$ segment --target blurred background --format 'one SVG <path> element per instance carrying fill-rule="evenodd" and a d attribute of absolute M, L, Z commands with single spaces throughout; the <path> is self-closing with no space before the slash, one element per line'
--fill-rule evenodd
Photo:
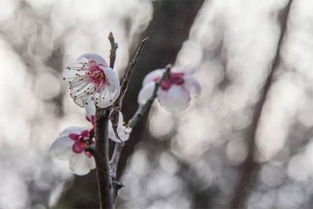
<path fill-rule="evenodd" d="M 123 107 L 125 118 L 129 119 L 137 108 L 136 100 L 145 74 L 169 63 L 198 68 L 196 75 L 202 86 L 202 95 L 193 101 L 189 108 L 181 113 L 171 114 L 162 109 L 156 101 L 150 113 L 133 132 L 122 154 L 119 175 L 125 186 L 120 190 L 117 204 L 118 208 L 155 209 L 262 208 L 312 208 L 313 202 L 313 84 L 313 13 L 313 0 L 192 0 L 164 0 L 160 1 L 138 0 L 103 1 L 99 0 L 82 1 L 72 0 L 0 0 L 0 11 L 0 122 L 0 209 L 38 209 L 53 208 L 60 209 L 97 208 L 98 204 L 95 171 L 83 177 L 74 176 L 70 173 L 67 163 L 52 159 L 48 152 L 49 147 L 61 130 L 71 125 L 88 125 L 84 118 L 84 111 L 71 101 L 66 85 L 60 79 L 63 68 L 83 53 L 94 52 L 102 55 L 108 60 L 110 46 L 106 36 L 112 31 L 119 46 L 117 53 L 116 70 L 122 75 L 140 40 L 149 35 L 150 39 L 139 62 Z"/>

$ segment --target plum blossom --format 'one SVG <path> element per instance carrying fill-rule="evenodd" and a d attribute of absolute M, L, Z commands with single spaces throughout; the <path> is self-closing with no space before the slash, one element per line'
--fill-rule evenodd
<path fill-rule="evenodd" d="M 158 100 L 162 107 L 169 111 L 174 112 L 178 112 L 183 110 L 187 108 L 189 104 L 191 99 L 191 95 L 196 96 L 200 95 L 201 89 L 200 85 L 193 75 L 195 70 L 186 70 L 182 68 L 177 67 L 173 67 L 170 72 L 167 78 L 164 79 L 159 88 L 157 94 Z M 143 104 L 151 97 L 155 87 L 156 82 L 159 82 L 162 76 L 166 69 L 157 69 L 147 74 L 143 82 L 143 87 L 140 92 L 138 98 L 138 103 Z"/>
<path fill-rule="evenodd" d="M 94 158 L 91 153 L 85 150 L 86 147 L 95 143 L 93 136 L 93 129 L 89 130 L 83 127 L 77 127 L 73 126 L 67 128 L 62 131 L 58 137 L 53 143 L 50 148 L 50 153 L 55 157 L 60 160 L 69 160 L 69 166 L 71 170 L 74 174 L 80 175 L 84 175 L 88 174 L 91 170 L 95 168 L 95 162 Z"/>
<path fill-rule="evenodd" d="M 113 69 L 109 67 L 104 59 L 100 56 L 96 54 L 92 54 L 84 54 L 78 58 L 75 62 L 69 65 L 63 73 L 63 80 L 69 85 L 71 93 L 70 94 L 76 104 L 82 107 L 86 106 L 90 101 L 94 101 L 94 102 L 97 107 L 104 108 L 109 106 L 113 104 L 118 97 L 120 93 L 120 85 L 117 73 Z"/>

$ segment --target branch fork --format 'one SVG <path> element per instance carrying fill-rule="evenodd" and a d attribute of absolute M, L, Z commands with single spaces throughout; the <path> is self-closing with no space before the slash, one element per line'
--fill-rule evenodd
<path fill-rule="evenodd" d="M 95 137 L 96 140 L 95 147 L 91 146 L 86 147 L 85 150 L 90 152 L 94 156 L 96 164 L 100 204 L 100 208 L 113 209 L 115 200 L 118 195 L 118 190 L 124 186 L 117 178 L 117 170 L 120 157 L 124 147 L 125 143 L 116 143 L 114 149 L 111 159 L 109 161 L 109 148 L 108 125 L 109 119 L 112 123 L 113 129 L 117 138 L 119 138 L 117 130 L 119 118 L 119 113 L 122 108 L 122 103 L 129 85 L 130 79 L 134 71 L 136 65 L 141 55 L 143 49 L 146 43 L 149 38 L 145 38 L 140 44 L 132 60 L 129 64 L 121 83 L 121 92 L 117 100 L 111 107 L 105 108 L 96 108 Z M 169 76 L 171 65 L 167 65 L 166 69 L 159 82 L 156 83 L 153 93 L 148 101 L 144 104 L 139 106 L 133 117 L 128 122 L 126 126 L 131 129 L 136 126 L 150 107 L 157 96 L 157 92 L 163 80 Z M 110 56 L 110 67 L 113 69 L 116 57 L 116 52 L 118 45 L 115 41 L 112 32 L 108 36 L 111 45 Z"/>

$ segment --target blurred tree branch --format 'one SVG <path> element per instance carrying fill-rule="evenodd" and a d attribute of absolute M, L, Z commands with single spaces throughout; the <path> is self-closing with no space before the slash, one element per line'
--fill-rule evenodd
<path fill-rule="evenodd" d="M 152 37 L 145 49 L 150 53 L 145 54 L 145 59 L 138 63 L 136 76 L 132 82 L 132 86 L 128 91 L 123 102 L 123 108 L 126 118 L 130 119 L 132 115 L 137 109 L 137 104 L 132 102 L 134 98 L 136 98 L 141 87 L 141 83 L 145 75 L 152 70 L 162 67 L 169 63 L 174 63 L 177 55 L 183 43 L 188 37 L 190 29 L 197 14 L 203 3 L 203 1 L 158 1 L 153 3 L 154 11 L 152 20 L 146 30 L 142 35 L 142 37 Z M 150 134 L 146 131 L 146 115 L 140 122 L 137 127 L 132 133 L 128 142 L 123 149 L 117 170 L 117 178 L 119 179 L 125 168 L 128 158 L 134 151 L 135 147 L 140 140 L 151 138 Z"/>
<path fill-rule="evenodd" d="M 283 9 L 279 11 L 278 16 L 278 20 L 281 26 L 281 30 L 277 45 L 275 57 L 273 59 L 272 66 L 270 70 L 269 74 L 265 82 L 260 98 L 259 102 L 255 106 L 255 111 L 252 118 L 252 122 L 250 127 L 248 127 L 247 141 L 248 145 L 248 154 L 246 159 L 239 168 L 241 173 L 241 175 L 237 185 L 235 188 L 234 193 L 235 197 L 230 204 L 230 208 L 244 208 L 250 193 L 252 187 L 255 180 L 256 175 L 255 173 L 259 166 L 257 162 L 255 162 L 254 157 L 256 153 L 256 147 L 255 143 L 256 139 L 256 132 L 260 122 L 262 112 L 265 102 L 273 81 L 273 77 L 275 69 L 279 66 L 280 60 L 280 52 L 282 45 L 283 40 L 286 33 L 288 18 L 292 1 L 290 0 Z"/>

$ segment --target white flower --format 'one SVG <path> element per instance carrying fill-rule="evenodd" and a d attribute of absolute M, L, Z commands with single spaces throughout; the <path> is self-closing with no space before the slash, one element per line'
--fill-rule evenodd
<path fill-rule="evenodd" d="M 169 111 L 176 112 L 182 111 L 187 108 L 191 99 L 191 95 L 196 96 L 200 94 L 201 90 L 200 84 L 198 82 L 193 76 L 194 71 L 187 71 L 183 69 L 177 67 L 173 67 L 170 72 L 169 76 L 162 82 L 158 90 L 157 94 L 158 100 L 163 107 Z M 143 87 L 140 92 L 138 98 L 138 103 L 143 104 L 151 97 L 155 87 L 155 83 L 159 81 L 166 69 L 158 69 L 147 74 L 143 82 Z"/>
<path fill-rule="evenodd" d="M 109 121 L 109 138 L 113 141 L 119 143 L 127 141 L 131 132 L 132 129 L 124 125 L 123 116 L 121 112 L 119 112 L 119 118 L 117 130 L 118 138 L 116 135 L 113 129 L 111 121 Z"/>
<path fill-rule="evenodd" d="M 71 94 L 70 94 L 76 104 L 82 107 L 86 106 L 89 102 L 93 100 L 97 107 L 103 108 L 112 105 L 119 95 L 120 91 L 120 85 L 117 73 L 112 69 L 108 66 L 104 59 L 98 55 L 94 54 L 85 54 L 80 56 L 76 61 L 67 67 L 63 74 L 63 80 L 70 86 Z"/>
<path fill-rule="evenodd" d="M 67 128 L 62 131 L 57 139 L 53 143 L 50 148 L 50 151 L 53 156 L 61 160 L 69 160 L 69 166 L 73 173 L 79 175 L 85 175 L 89 173 L 91 169 L 95 169 L 95 161 L 93 156 L 87 151 L 85 151 L 85 147 L 91 144 L 96 143 L 90 138 L 91 132 L 87 128 L 77 127 L 72 127 Z"/>

